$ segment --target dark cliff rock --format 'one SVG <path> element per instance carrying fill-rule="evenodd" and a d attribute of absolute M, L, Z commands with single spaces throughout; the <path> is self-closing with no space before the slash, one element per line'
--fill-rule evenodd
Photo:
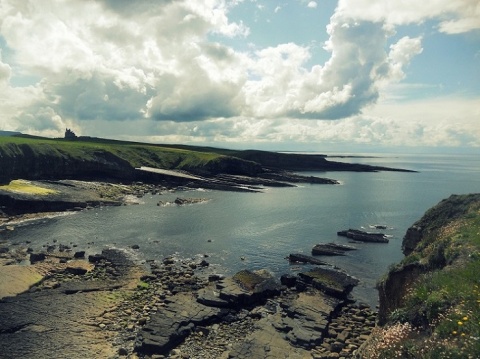
<path fill-rule="evenodd" d="M 425 267 L 417 263 L 413 263 L 391 270 L 385 278 L 376 285 L 379 293 L 379 306 L 378 319 L 380 325 L 384 325 L 387 321 L 390 314 L 396 309 L 400 307 L 403 303 L 404 298 L 408 290 L 412 284 L 417 279 L 419 275 L 425 272 Z"/>
<path fill-rule="evenodd" d="M 258 163 L 229 156 L 217 156 L 211 159 L 201 160 L 202 155 L 194 152 L 168 153 L 156 147 L 126 145 L 105 143 L 94 146 L 88 142 L 77 142 L 70 146 L 61 141 L 45 141 L 38 140 L 38 143 L 7 143 L 0 146 L 0 183 L 7 183 L 13 179 L 93 179 L 97 180 L 112 179 L 124 181 L 135 181 L 142 175 L 134 169 L 142 165 L 168 169 L 180 168 L 192 173 L 210 176 L 220 173 L 224 173 L 238 175 L 255 176 L 262 171 L 262 166 Z"/>
<path fill-rule="evenodd" d="M 34 149 L 31 145 L 25 144 L 9 144 L 7 153 L 5 148 L 0 147 L 0 182 L 7 182 L 12 179 L 22 178 L 25 179 L 65 179 L 70 178 L 81 179 L 102 178 L 133 179 L 135 174 L 135 169 L 125 160 L 105 150 L 95 150 L 90 156 L 74 156 L 69 153 L 47 146 L 43 146 Z"/>
<path fill-rule="evenodd" d="M 224 156 L 216 159 L 207 163 L 203 167 L 184 168 L 195 174 L 205 174 L 209 175 L 222 173 L 234 175 L 244 175 L 248 176 L 255 177 L 260 173 L 263 172 L 263 168 L 259 163 L 230 156 Z"/>

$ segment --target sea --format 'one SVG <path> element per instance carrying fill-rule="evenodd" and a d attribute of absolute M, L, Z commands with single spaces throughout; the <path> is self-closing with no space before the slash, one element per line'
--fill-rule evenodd
<path fill-rule="evenodd" d="M 421 218 L 425 211 L 452 194 L 480 193 L 480 156 L 476 155 L 386 154 L 356 154 L 356 157 L 331 158 L 331 160 L 360 163 L 413 170 L 418 172 L 302 172 L 301 174 L 330 178 L 340 181 L 339 185 L 304 184 L 289 188 L 264 188 L 262 193 L 247 193 L 200 190 L 180 191 L 146 195 L 135 205 L 95 208 L 17 225 L 14 231 L 9 232 L 7 240 L 13 245 L 27 245 L 38 250 L 49 244 L 60 243 L 87 250 L 87 254 L 99 253 L 104 248 L 117 248 L 128 252 L 139 264 L 151 260 L 161 260 L 167 256 L 198 260 L 205 258 L 210 264 L 208 271 L 230 276 L 242 269 L 256 270 L 265 268 L 278 278 L 283 274 L 295 274 L 309 269 L 309 265 L 291 264 L 286 259 L 290 253 L 310 254 L 314 244 L 331 242 L 354 245 L 358 250 L 348 252 L 346 256 L 322 257 L 328 263 L 338 267 L 361 281 L 352 294 L 359 300 L 374 306 L 378 303 L 377 282 L 387 271 L 389 267 L 403 258 L 401 243 L 408 227 Z M 352 228 L 376 232 L 375 225 L 387 226 L 382 232 L 389 236 L 389 243 L 350 243 L 347 238 L 337 236 L 337 231 Z M 159 206 L 159 202 L 173 201 L 177 197 L 205 198 L 205 202 L 182 206 L 173 205 Z M 132 249 L 132 245 L 138 245 L 139 249 Z"/>

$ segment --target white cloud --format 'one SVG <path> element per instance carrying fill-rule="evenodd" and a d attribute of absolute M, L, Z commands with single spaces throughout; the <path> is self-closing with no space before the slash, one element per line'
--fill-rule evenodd
<path fill-rule="evenodd" d="M 441 21 L 440 30 L 447 33 L 457 33 L 468 32 L 476 29 L 480 29 L 480 5 L 478 0 L 431 0 L 427 1 L 407 0 L 400 1 L 394 0 L 383 0 L 379 1 L 363 0 L 340 0 L 338 6 L 338 12 L 344 16 L 356 19 L 377 22 L 384 22 L 390 26 L 402 25 L 414 23 L 421 23 L 429 19 L 437 19 Z"/>
<path fill-rule="evenodd" d="M 396 124 L 398 130 L 391 138 L 391 145 L 401 144 L 407 146 L 469 146 L 480 147 L 480 128 L 477 123 L 480 116 L 480 97 L 467 99 L 455 96 L 444 97 L 396 102 L 388 101 L 382 101 L 377 105 L 365 111 L 365 116 L 377 119 L 377 121 L 386 121 Z"/>
<path fill-rule="evenodd" d="M 227 48 L 204 42 L 208 33 L 215 33 L 227 36 L 245 36 L 249 30 L 242 25 L 230 22 L 226 16 L 226 7 L 224 1 L 193 2 L 185 1 L 141 2 L 91 1 L 67 0 L 63 5 L 40 0 L 19 5 L 15 2 L 3 0 L 1 10 L 1 33 L 10 48 L 14 49 L 16 65 L 22 72 L 45 78 L 38 85 L 46 92 L 56 95 L 53 102 L 49 103 L 49 98 L 41 98 L 34 108 L 49 106 L 66 119 L 93 120 L 108 118 L 115 120 L 138 118 L 150 113 L 155 118 L 161 118 L 153 111 L 156 107 L 166 109 L 167 119 L 181 120 L 180 116 L 194 116 L 198 112 L 198 117 L 230 115 L 236 110 L 229 109 L 228 105 L 236 102 L 227 96 L 235 96 L 242 79 L 235 67 L 234 55 Z M 215 110 L 211 101 L 221 101 Z M 158 107 L 159 100 L 166 102 Z"/>
<path fill-rule="evenodd" d="M 234 22 L 229 19 L 229 11 L 244 1 L 205 0 L 201 1 L 173 0 L 154 1 L 112 0 L 50 2 L 46 0 L 0 0 L 0 34 L 11 51 L 7 62 L 0 59 L 0 110 L 5 128 L 39 134 L 60 135 L 65 127 L 106 136 L 146 136 L 156 132 L 164 134 L 163 140 L 248 141 L 335 141 L 339 138 L 358 143 L 436 144 L 466 142 L 479 146 L 472 134 L 480 135 L 474 124 L 465 122 L 468 110 L 453 111 L 457 107 L 479 112 L 473 106 L 457 99 L 440 103 L 397 103 L 398 98 L 384 96 L 390 88 L 405 78 L 405 70 L 414 57 L 423 51 L 422 38 L 406 36 L 389 46 L 396 25 L 420 23 L 428 19 L 437 19 L 439 32 L 458 33 L 478 28 L 478 8 L 469 0 L 395 1 L 341 0 L 328 26 L 329 39 L 324 47 L 332 56 L 323 64 L 310 65 L 313 49 L 292 42 L 263 47 L 251 52 L 241 52 L 219 42 L 232 43 L 232 38 L 243 39 L 249 36 L 249 28 L 240 21 Z M 40 78 L 29 86 L 14 88 L 12 78 Z M 300 6 L 317 7 L 317 1 L 303 1 Z M 252 1 L 250 5 L 256 8 L 262 4 Z M 114 121 L 122 121 L 121 126 L 113 125 Z M 421 105 L 429 109 L 422 114 Z M 411 118 L 422 119 L 412 123 Z"/>
<path fill-rule="evenodd" d="M 317 8 L 318 5 L 316 1 L 310 1 L 307 5 L 308 8 Z"/>
<path fill-rule="evenodd" d="M 405 76 L 403 69 L 405 67 L 409 64 L 413 57 L 419 54 L 423 51 L 421 44 L 421 38 L 410 38 L 405 36 L 396 43 L 390 46 L 390 51 L 388 56 L 391 67 L 391 77 L 398 81 L 402 80 Z"/>
<path fill-rule="evenodd" d="M 11 68 L 8 64 L 2 62 L 2 54 L 0 50 L 0 86 L 5 86 L 9 83 L 11 76 L 12 69 Z"/>
<path fill-rule="evenodd" d="M 449 98 L 411 101 L 402 104 L 383 102 L 359 115 L 336 121 L 306 121 L 299 119 L 254 119 L 250 117 L 242 117 L 210 121 L 203 121 L 192 123 L 179 123 L 174 125 L 159 121 L 152 133 L 163 134 L 148 138 L 152 141 L 176 143 L 201 142 L 212 144 L 248 144 L 260 146 L 269 143 L 270 147 L 297 148 L 301 145 L 310 149 L 314 146 L 328 148 L 329 144 L 335 144 L 343 148 L 365 145 L 390 147 L 395 146 L 415 147 L 430 146 L 455 147 L 480 147 L 480 129 L 477 123 L 480 113 L 479 98 L 467 100 L 453 97 Z"/>
<path fill-rule="evenodd" d="M 225 36 L 246 36 L 249 30 L 240 23 L 230 22 L 227 16 L 229 8 L 223 0 L 146 2 L 101 0 L 91 2 L 68 0 L 61 6 L 45 0 L 30 1 L 28 6 L 19 6 L 11 0 L 3 0 L 8 6 L 3 7 L 1 31 L 9 46 L 15 50 L 15 60 L 22 71 L 45 78 L 39 84 L 44 92 L 53 95 L 41 98 L 31 111 L 45 107 L 52 108 L 63 120 L 74 121 L 106 119 L 115 120 L 139 119 L 146 116 L 157 120 L 190 121 L 232 117 L 243 115 L 257 118 L 292 117 L 319 119 L 337 119 L 359 113 L 363 107 L 377 100 L 379 83 L 400 79 L 403 67 L 407 65 L 413 54 L 418 53 L 418 42 L 404 39 L 393 47 L 389 58 L 385 50 L 388 34 L 384 28 L 368 21 L 356 21 L 336 13 L 329 27 L 331 59 L 323 66 L 304 67 L 310 56 L 309 48 L 290 43 L 262 49 L 251 55 L 237 52 L 221 44 L 208 42 L 208 34 L 221 34 Z"/>

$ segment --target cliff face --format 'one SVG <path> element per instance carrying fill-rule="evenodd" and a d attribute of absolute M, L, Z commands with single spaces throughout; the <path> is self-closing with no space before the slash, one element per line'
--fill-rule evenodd
<path fill-rule="evenodd" d="M 480 194 L 453 195 L 427 211 L 423 217 L 408 229 L 402 244 L 405 257 L 402 262 L 392 268 L 378 284 L 380 305 L 379 312 L 379 327 L 364 352 L 363 358 L 387 358 L 395 352 L 395 357 L 417 357 L 422 352 L 422 358 L 452 357 L 465 358 L 480 357 L 480 346 L 478 342 L 480 317 L 480 280 L 478 274 L 480 270 Z M 437 353 L 447 353 L 439 357 Z M 392 340 L 392 333 L 396 333 Z"/>
<path fill-rule="evenodd" d="M 381 325 L 386 323 L 390 314 L 403 305 L 405 296 L 408 290 L 422 274 L 442 269 L 458 260 L 457 256 L 451 254 L 457 244 L 452 242 L 450 238 L 445 238 L 444 233 L 452 223 L 455 223 L 475 209 L 480 204 L 480 194 L 472 194 L 470 195 L 453 195 L 447 199 L 442 200 L 439 204 L 428 210 L 421 219 L 416 222 L 407 230 L 402 243 L 402 250 L 406 257 L 403 261 L 388 272 L 385 278 L 378 283 L 380 306 L 379 317 Z"/>
<path fill-rule="evenodd" d="M 181 151 L 163 150 L 157 147 L 142 146 L 114 145 L 110 144 L 102 145 L 77 142 L 63 142 L 55 143 L 51 141 L 47 143 L 7 143 L 0 147 L 0 183 L 7 183 L 11 180 L 19 178 L 28 179 L 114 179 L 124 181 L 132 181 L 137 179 L 139 174 L 134 168 L 142 166 L 148 166 L 167 169 L 180 169 L 208 176 L 220 173 L 237 174 L 249 176 L 255 176 L 263 169 L 258 163 L 233 157 L 198 153 L 193 151 Z"/>
<path fill-rule="evenodd" d="M 0 181 L 7 182 L 12 179 L 20 178 L 29 179 L 47 179 L 70 178 L 97 178 L 101 177 L 123 179 L 132 179 L 134 172 L 134 168 L 125 160 L 107 151 L 101 150 L 94 151 L 90 156 L 86 157 L 76 156 L 56 150 L 38 152 L 32 146 L 25 144 L 15 146 L 10 146 L 8 154 L 5 149 L 0 147 Z"/>

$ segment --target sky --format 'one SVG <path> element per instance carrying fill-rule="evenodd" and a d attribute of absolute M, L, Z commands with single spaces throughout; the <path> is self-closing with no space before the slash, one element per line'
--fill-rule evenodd
<path fill-rule="evenodd" d="M 377 149 L 440 149 L 480 151 L 480 0 L 283 0 L 0 0 L 0 129 L 50 137 L 60 137 L 68 127 L 80 135 L 147 142 L 194 144 L 222 147 L 301 151 L 369 151 Z"/>

